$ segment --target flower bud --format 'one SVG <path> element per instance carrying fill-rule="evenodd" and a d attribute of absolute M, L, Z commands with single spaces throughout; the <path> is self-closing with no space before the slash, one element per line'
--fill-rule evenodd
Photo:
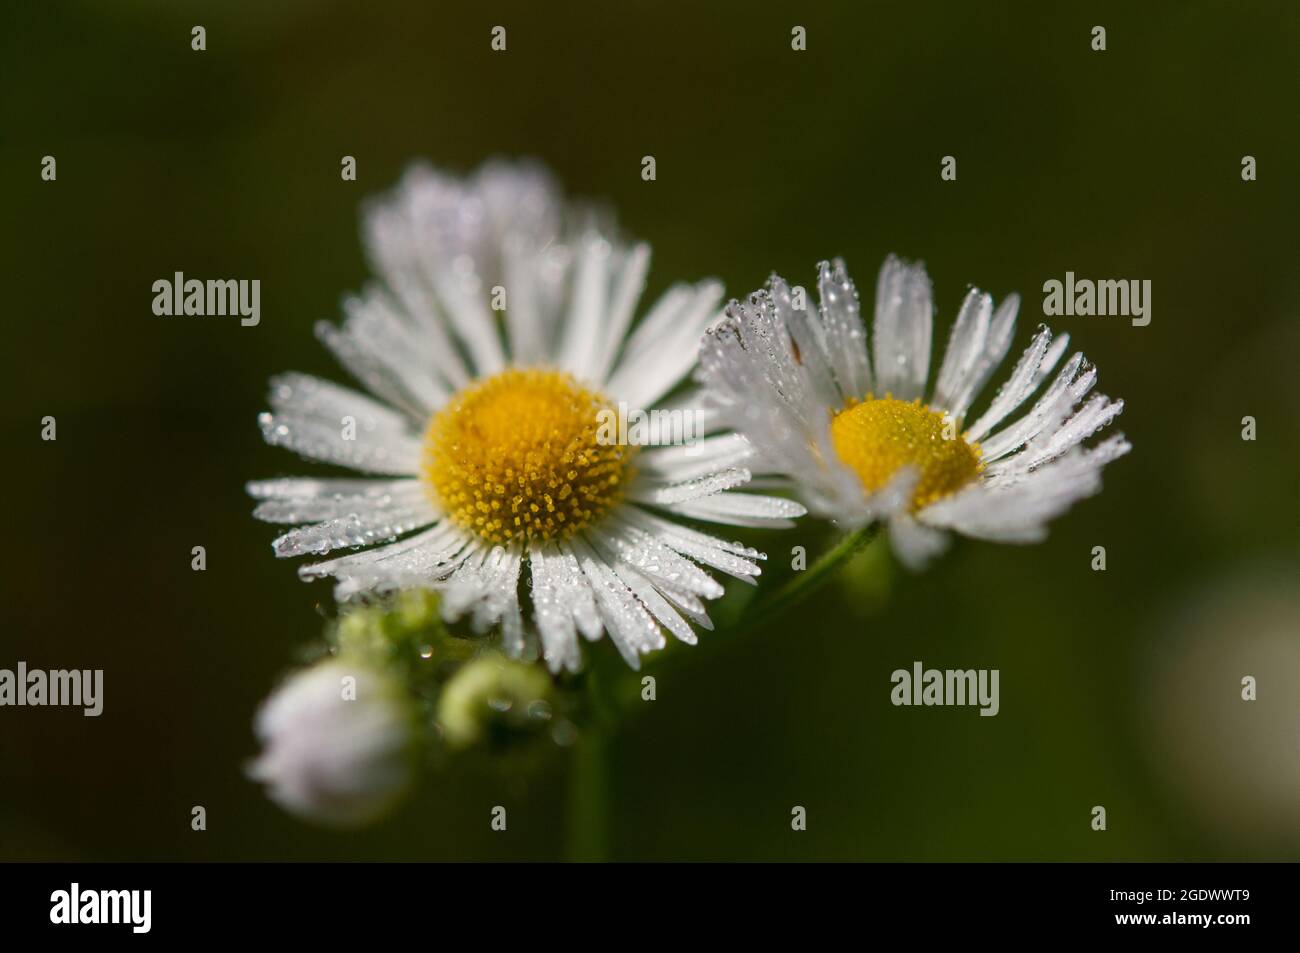
<path fill-rule="evenodd" d="M 408 789 L 415 771 L 413 713 L 400 685 L 381 671 L 341 659 L 330 659 L 291 676 L 262 706 L 255 719 L 255 730 L 265 749 L 247 770 L 251 778 L 267 785 L 269 796 L 289 812 L 310 820 L 338 827 L 356 827 L 371 822 L 388 811 Z"/>
<path fill-rule="evenodd" d="M 483 655 L 462 667 L 446 686 L 439 703 L 438 718 L 447 744 L 454 749 L 472 747 L 493 731 L 518 739 L 534 733 L 550 719 L 552 682 L 540 667 L 507 658 L 494 652 Z"/>

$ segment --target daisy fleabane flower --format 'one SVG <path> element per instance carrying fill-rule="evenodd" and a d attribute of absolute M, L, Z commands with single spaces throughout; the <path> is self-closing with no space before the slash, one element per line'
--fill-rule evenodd
<path fill-rule="evenodd" d="M 682 423 L 697 410 L 686 397 L 667 415 L 668 445 L 642 448 L 625 427 L 605 425 L 647 413 L 692 370 L 703 329 L 717 317 L 723 289 L 714 281 L 671 287 L 633 328 L 633 320 L 650 261 L 646 244 L 624 244 L 591 212 L 566 204 L 545 169 L 495 161 L 463 180 L 418 164 L 393 191 L 365 209 L 363 232 L 371 264 L 382 280 L 344 302 L 345 322 L 318 324 L 318 336 L 369 395 L 300 373 L 276 377 L 270 385 L 271 410 L 259 417 L 264 439 L 310 459 L 368 473 L 370 478 L 282 478 L 249 483 L 261 520 L 301 525 L 274 540 L 275 553 L 282 558 L 372 547 L 299 568 L 303 580 L 334 576 L 338 601 L 417 587 L 439 588 L 444 615 L 451 621 L 467 615 L 478 632 L 500 626 L 504 651 L 519 657 L 537 640 L 551 671 L 580 668 L 579 635 L 593 641 L 606 632 L 629 664 L 665 644 L 664 629 L 686 643 L 697 640 L 691 623 L 710 627 L 704 603 L 724 590 L 701 564 L 753 583 L 763 553 L 682 524 L 681 518 L 731 525 L 785 525 L 805 509 L 790 499 L 734 492 L 751 474 L 712 451 L 723 437 L 672 442 L 706 428 Z M 532 624 L 527 624 L 519 593 L 525 566 Z"/>
<path fill-rule="evenodd" d="M 1048 521 L 1099 489 L 1101 469 L 1131 449 L 1121 433 L 1084 449 L 1083 442 L 1115 420 L 1124 404 L 1092 391 L 1098 371 L 1076 352 L 1056 371 L 1070 341 L 1042 326 L 984 411 L 970 420 L 971 408 L 1011 348 L 1020 298 L 1012 294 L 995 309 L 992 297 L 972 287 L 959 310 L 933 387 L 928 389 L 933 325 L 932 288 L 924 267 L 890 256 L 879 273 L 870 346 L 855 287 L 841 260 L 818 265 L 818 308 L 776 275 L 744 303 L 731 301 L 725 319 L 706 331 L 698 374 L 721 421 L 737 430 L 750 445 L 744 463 L 774 486 L 788 485 L 812 512 L 852 530 L 877 521 L 887 525 L 893 547 L 903 562 L 917 568 L 944 549 L 951 531 L 992 541 L 1026 543 L 1043 539 Z M 1037 394 L 1027 412 L 1016 413 Z"/>

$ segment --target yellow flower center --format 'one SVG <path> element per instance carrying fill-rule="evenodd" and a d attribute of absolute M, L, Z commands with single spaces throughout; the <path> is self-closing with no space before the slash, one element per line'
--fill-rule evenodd
<path fill-rule="evenodd" d="M 614 409 L 603 395 L 586 389 L 565 372 L 539 369 L 510 369 L 472 384 L 457 394 L 433 418 L 427 430 L 425 473 L 435 499 L 452 520 L 491 543 L 505 543 L 515 539 L 551 539 L 569 534 L 598 520 L 618 500 L 631 475 L 630 461 L 637 448 L 598 441 L 600 411 Z"/>
<path fill-rule="evenodd" d="M 868 395 L 863 402 L 851 402 L 831 420 L 832 444 L 841 461 L 857 474 L 867 492 L 874 492 L 885 486 L 901 467 L 912 464 L 920 471 L 920 477 L 912 496 L 910 508 L 914 511 L 955 492 L 975 477 L 982 468 L 979 445 L 967 442 L 958 431 L 955 422 L 917 400 L 906 402 L 887 396 L 878 399 Z"/>

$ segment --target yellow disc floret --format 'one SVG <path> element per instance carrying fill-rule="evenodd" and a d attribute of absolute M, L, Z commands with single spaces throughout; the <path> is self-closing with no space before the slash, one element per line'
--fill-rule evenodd
<path fill-rule="evenodd" d="M 914 511 L 955 492 L 975 477 L 982 468 L 979 445 L 967 442 L 957 430 L 955 422 L 917 400 L 906 402 L 887 396 L 877 399 L 869 395 L 864 401 L 851 403 L 833 417 L 831 425 L 832 444 L 841 461 L 857 474 L 867 492 L 874 492 L 885 486 L 901 467 L 909 464 L 919 469 L 920 477 L 910 501 Z"/>
<path fill-rule="evenodd" d="M 598 520 L 618 500 L 631 475 L 630 462 L 636 448 L 599 440 L 601 411 L 614 412 L 606 397 L 583 387 L 566 372 L 541 369 L 510 369 L 472 384 L 454 396 L 433 418 L 427 431 L 425 472 L 436 501 L 452 520 L 494 544 L 519 539 L 549 539 L 567 535 Z"/>

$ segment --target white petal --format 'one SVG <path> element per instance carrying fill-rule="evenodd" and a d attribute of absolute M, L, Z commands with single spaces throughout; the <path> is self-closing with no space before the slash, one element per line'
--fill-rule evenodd
<path fill-rule="evenodd" d="M 672 521 L 635 506 L 631 506 L 624 508 L 619 508 L 611 515 L 643 528 L 659 537 L 670 537 L 690 540 L 700 545 L 714 548 L 753 559 L 762 559 L 766 557 L 757 550 L 736 541 L 726 541 L 712 535 L 695 530 L 678 522 Z"/>
<path fill-rule="evenodd" d="M 422 442 L 408 435 L 375 427 L 367 429 L 358 422 L 354 439 L 345 439 L 343 422 L 328 423 L 294 414 L 279 414 L 263 413 L 257 418 L 267 444 L 285 447 L 308 459 L 337 464 L 365 472 L 396 475 L 411 475 L 418 472 L 423 454 Z"/>
<path fill-rule="evenodd" d="M 594 593 L 580 566 L 574 551 L 568 542 L 560 542 L 555 547 L 562 565 L 556 570 L 559 581 L 556 594 L 563 604 L 569 607 L 579 632 L 589 641 L 597 640 L 603 632 L 603 625 L 596 606 Z"/>
<path fill-rule="evenodd" d="M 982 459 L 988 463 L 1016 450 L 1046 430 L 1049 434 L 1066 419 L 1074 406 L 1094 384 L 1097 376 L 1095 369 L 1087 365 L 1081 353 L 1075 353 L 1026 415 L 1002 430 L 986 438 L 981 445 Z"/>
<path fill-rule="evenodd" d="M 1064 454 L 1110 424 L 1123 411 L 1124 401 L 1112 401 L 1104 395 L 1095 395 L 1049 434 L 1041 434 L 1021 452 L 998 461 L 987 468 L 986 479 L 1013 477 L 1038 467 Z"/>
<path fill-rule="evenodd" d="M 1045 326 L 1040 326 L 1033 340 L 1017 363 L 1009 378 L 1001 387 L 987 411 L 968 429 L 965 435 L 968 440 L 979 441 L 1012 412 L 1036 390 L 1039 381 L 1038 372 L 1051 341 L 1051 331 Z"/>
<path fill-rule="evenodd" d="M 521 612 L 518 599 L 518 589 L 523 547 L 521 542 L 515 541 L 507 546 L 494 548 L 485 561 L 481 573 L 483 577 L 482 595 L 473 608 L 472 628 L 481 634 L 499 623 L 503 650 L 506 654 L 518 658 L 524 654 L 525 638 Z"/>
<path fill-rule="evenodd" d="M 1077 449 L 1010 484 L 978 484 L 951 497 L 938 501 L 920 512 L 917 517 L 928 525 L 952 529 L 969 536 L 1005 542 L 1037 542 L 1046 536 L 1046 522 L 1064 512 L 1075 502 L 1100 490 L 1100 471 L 1107 464 L 1127 452 L 1130 447 L 1120 434 L 1091 450 L 1085 451 Z"/>
<path fill-rule="evenodd" d="M 1036 389 L 1054 368 L 1067 349 L 1070 341 L 1070 335 L 1063 332 L 1056 337 L 1046 351 L 1037 370 L 1034 374 L 1031 385 L 1031 392 Z"/>
<path fill-rule="evenodd" d="M 992 374 L 1004 359 L 1014 336 L 1016 319 L 1020 301 L 1019 295 L 1012 294 L 1007 297 L 994 313 L 982 352 L 977 361 L 954 382 L 952 395 L 943 407 L 956 419 L 962 419 Z"/>
<path fill-rule="evenodd" d="M 428 327 L 421 326 L 404 315 L 399 305 L 377 288 L 371 287 L 362 296 L 346 297 L 343 306 L 347 318 L 340 328 L 323 321 L 316 325 L 317 336 L 334 354 L 341 364 L 373 393 L 417 418 L 422 418 L 445 401 L 451 389 L 468 380 L 464 367 L 439 322 L 430 322 Z"/>
<path fill-rule="evenodd" d="M 672 286 L 659 297 L 639 322 L 626 341 L 611 378 L 618 375 L 626 364 L 658 349 L 672 334 L 674 328 L 680 325 L 680 317 L 695 299 L 695 289 L 689 285 L 680 283 Z"/>
<path fill-rule="evenodd" d="M 606 527 L 589 531 L 589 535 L 606 550 L 614 553 L 622 561 L 650 578 L 662 587 L 710 598 L 719 598 L 724 591 L 721 585 L 697 565 L 657 539 L 652 533 L 625 521 L 609 520 Z M 724 557 L 746 562 L 728 553 L 723 553 Z"/>
<path fill-rule="evenodd" d="M 908 264 L 891 255 L 885 261 L 878 276 L 873 333 L 874 366 L 877 390 L 904 401 L 923 396 L 930 362 L 933 315 L 931 284 L 922 263 Z"/>
<path fill-rule="evenodd" d="M 951 412 L 956 399 L 966 381 L 976 374 L 986 347 L 992 318 L 992 297 L 972 287 L 967 294 L 952 330 L 931 403 L 934 407 Z"/>
<path fill-rule="evenodd" d="M 636 463 L 638 471 L 656 475 L 674 482 L 687 480 L 736 466 L 756 456 L 754 448 L 743 436 L 732 432 L 710 437 L 685 445 L 644 450 L 638 455 Z"/>
<path fill-rule="evenodd" d="M 649 407 L 682 380 L 695 365 L 701 336 L 708 324 L 716 318 L 718 305 L 722 296 L 722 286 L 716 282 L 702 282 L 692 292 L 676 315 L 672 330 L 657 341 L 648 340 L 641 342 L 635 332 L 609 381 L 606 391 L 612 398 L 624 400 L 633 410 Z"/>
<path fill-rule="evenodd" d="M 659 591 L 667 601 L 671 603 L 675 608 L 691 622 L 708 631 L 712 631 L 714 627 L 712 622 L 705 610 L 703 602 L 693 594 L 680 591 L 667 586 L 659 585 Z"/>
<path fill-rule="evenodd" d="M 400 497 L 405 499 L 422 491 L 422 484 L 417 479 L 380 480 L 357 478 L 279 478 L 268 480 L 251 481 L 246 484 L 246 492 L 255 499 L 282 504 L 331 504 L 336 501 L 352 498 L 382 503 L 386 497 Z M 341 513 L 331 512 L 319 517 L 308 515 L 301 518 L 258 516 L 271 522 L 300 522 L 315 518 L 328 518 Z"/>
<path fill-rule="evenodd" d="M 619 514 L 627 523 L 646 532 L 659 544 L 746 582 L 752 582 L 761 572 L 761 567 L 751 560 L 767 558 L 756 550 L 733 543 L 727 543 L 714 537 L 662 519 L 630 505 L 620 509 Z M 712 592 L 693 589 L 703 595 L 715 597 Z M 639 565 L 636 559 L 628 559 L 635 565 Z M 720 587 L 715 590 L 717 596 L 721 594 Z"/>
<path fill-rule="evenodd" d="M 517 365 L 528 366 L 544 363 L 550 351 L 539 284 L 540 257 L 536 251 L 515 242 L 504 250 L 504 287 L 507 292 L 505 320 L 512 361 Z"/>
<path fill-rule="evenodd" d="M 487 302 L 488 289 L 484 288 L 480 277 L 468 267 L 470 263 L 463 258 L 451 263 L 442 261 L 428 262 L 430 279 L 443 309 L 461 342 L 465 345 L 471 360 L 472 370 L 476 377 L 488 376 L 504 369 L 506 361 L 498 329 L 498 322 Z"/>
<path fill-rule="evenodd" d="M 269 398 L 273 413 L 315 420 L 341 430 L 347 417 L 352 417 L 359 429 L 369 432 L 390 432 L 405 436 L 409 431 L 409 424 L 405 418 L 388 407 L 360 393 L 313 376 L 291 372 L 278 375 L 271 379 Z"/>
<path fill-rule="evenodd" d="M 900 560 L 910 569 L 917 570 L 924 568 L 931 560 L 943 552 L 948 547 L 948 533 L 921 524 L 906 513 L 899 513 L 889 519 L 889 534 L 891 543 Z"/>
<path fill-rule="evenodd" d="M 480 539 L 474 539 L 463 556 L 440 583 L 441 598 L 440 611 L 445 621 L 453 622 L 461 618 L 485 593 L 486 574 L 482 571 L 493 549 Z"/>
<path fill-rule="evenodd" d="M 639 670 L 641 655 L 663 647 L 665 640 L 657 622 L 644 606 L 584 540 L 576 536 L 569 539 L 569 545 L 591 586 L 605 629 L 628 665 Z"/>
<path fill-rule="evenodd" d="M 872 386 L 871 366 L 867 351 L 867 339 L 857 291 L 841 260 L 836 259 L 833 266 L 823 261 L 818 264 L 818 286 L 821 323 L 827 358 L 842 393 L 846 396 L 863 397 Z"/>
<path fill-rule="evenodd" d="M 420 279 L 403 277 L 397 285 L 386 288 L 371 284 L 361 295 L 345 297 L 343 305 L 346 318 L 340 328 L 323 321 L 316 324 L 317 335 L 349 371 L 377 395 L 396 404 L 406 395 L 412 400 L 420 391 L 426 376 L 435 387 L 459 387 L 469 380 L 469 374 L 432 299 L 432 292 Z"/>
<path fill-rule="evenodd" d="M 597 382 L 605 381 L 610 373 L 617 355 L 623 344 L 637 304 L 644 290 L 650 257 L 650 247 L 644 243 L 634 246 L 626 256 L 617 275 L 611 295 L 609 307 L 601 326 L 602 344 L 591 368 L 590 379 Z"/>
<path fill-rule="evenodd" d="M 543 656 L 550 670 L 555 673 L 563 669 L 576 672 L 580 668 L 581 662 L 573 611 L 561 596 L 565 567 L 561 556 L 553 543 L 534 543 L 529 548 L 530 589 L 534 620 L 541 638 Z"/>
<path fill-rule="evenodd" d="M 429 503 L 421 482 L 414 479 L 393 481 L 368 481 L 373 485 L 363 492 L 350 494 L 338 493 L 303 499 L 265 500 L 254 509 L 254 517 L 265 522 L 284 524 L 299 524 L 343 518 L 355 514 L 366 515 L 384 512 L 400 512 L 423 504 L 432 513 L 438 513 Z"/>
<path fill-rule="evenodd" d="M 449 521 L 444 521 L 429 529 L 394 543 L 298 568 L 299 575 L 305 582 L 333 575 L 338 581 L 335 591 L 336 598 L 342 601 L 362 593 L 391 591 L 406 587 L 428 585 L 450 573 L 470 551 L 473 539 Z"/>
<path fill-rule="evenodd" d="M 637 598 L 662 626 L 684 643 L 694 645 L 699 641 L 691 627 L 660 593 L 652 583 L 630 566 L 607 556 L 610 560 L 609 564 L 617 577 Z"/>
<path fill-rule="evenodd" d="M 827 405 L 823 389 L 797 352 L 806 348 L 794 345 L 768 293 L 756 292 L 744 303 L 730 302 L 723 321 L 708 331 L 701 346 L 699 378 L 729 425 L 746 436 L 761 457 L 749 466 L 755 472 L 787 474 L 799 488 L 800 497 L 821 515 L 852 522 L 862 515 L 863 495 L 857 477 L 839 462 L 830 438 L 830 419 L 841 405 Z"/>
<path fill-rule="evenodd" d="M 796 308 L 788 284 L 778 275 L 774 274 L 769 277 L 767 288 L 777 321 L 785 326 L 791 340 L 792 357 L 805 371 L 810 391 L 828 406 L 841 406 L 848 397 L 860 397 L 864 394 L 842 392 L 834 371 L 825 327 L 820 312 L 805 292 L 802 308 Z M 845 372 L 852 384 L 859 385 L 865 381 L 869 390 L 870 380 L 870 369 L 863 340 L 859 349 L 861 365 Z M 835 306 L 839 306 L 849 292 L 835 289 L 833 285 L 825 292 L 833 297 Z"/>
<path fill-rule="evenodd" d="M 594 380 L 592 375 L 599 361 L 602 344 L 602 324 L 606 317 L 610 262 L 613 250 L 608 242 L 598 236 L 585 241 L 579 250 L 570 310 L 562 330 L 561 342 L 556 355 L 556 365 L 584 381 Z"/>
<path fill-rule="evenodd" d="M 415 500 L 407 505 L 353 512 L 294 529 L 277 538 L 272 545 L 277 556 L 283 558 L 309 554 L 322 555 L 336 549 L 361 547 L 394 540 L 399 536 L 428 525 L 439 518 L 438 512 L 425 500 Z"/>
<path fill-rule="evenodd" d="M 726 492 L 699 499 L 664 506 L 670 511 L 705 521 L 741 526 L 776 527 L 788 527 L 794 525 L 789 520 L 806 514 L 807 510 L 802 504 L 779 497 L 745 493 Z"/>
<path fill-rule="evenodd" d="M 633 500 L 661 506 L 702 499 L 747 483 L 752 475 L 745 468 L 731 468 L 681 482 L 667 485 L 639 473 L 636 481 L 628 492 L 628 497 Z"/>
<path fill-rule="evenodd" d="M 888 519 L 906 512 L 921 476 L 920 468 L 910 465 L 904 465 L 898 469 L 882 487 L 867 497 L 866 508 L 872 520 Z"/>

